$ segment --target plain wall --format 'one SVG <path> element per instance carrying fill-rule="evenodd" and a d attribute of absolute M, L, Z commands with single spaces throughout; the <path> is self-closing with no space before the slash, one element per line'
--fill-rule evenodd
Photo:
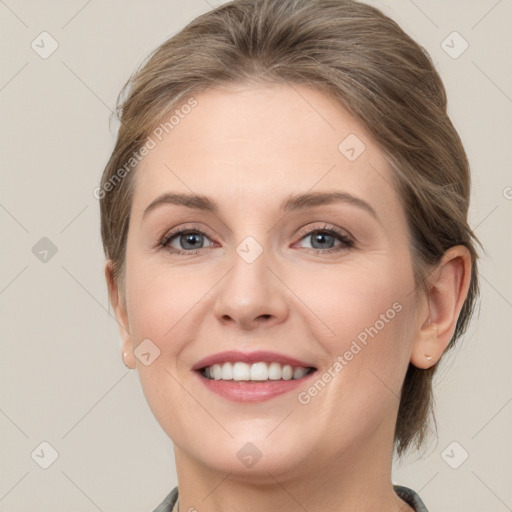
<path fill-rule="evenodd" d="M 176 484 L 172 444 L 153 417 L 144 399 L 136 372 L 127 370 L 121 360 L 118 328 L 111 315 L 104 278 L 98 203 L 93 194 L 114 144 L 115 124 L 109 127 L 109 118 L 121 86 L 149 52 L 184 26 L 190 20 L 222 2 L 200 0 L 160 1 L 82 0 L 46 2 L 11 0 L 0 3 L 1 63 L 0 72 L 1 152 L 0 222 L 2 233 L 2 262 L 0 269 L 1 355 L 0 360 L 0 510 L 4 512 L 107 511 L 151 511 Z M 480 260 L 481 301 L 470 328 L 456 350 L 442 364 L 435 383 L 438 439 L 432 438 L 421 457 L 413 452 L 394 472 L 393 481 L 416 489 L 431 511 L 498 512 L 512 510 L 511 455 L 512 386 L 511 381 L 512 256 L 511 229 L 512 207 L 512 71 L 510 67 L 512 2 L 492 0 L 376 0 L 368 3 L 380 8 L 430 52 L 447 88 L 450 114 L 462 138 L 472 166 L 473 188 L 470 223 L 487 250 Z M 459 58 L 450 57 L 441 44 L 455 30 L 470 44 Z M 58 458 L 47 470 L 40 467 L 30 454 L 51 454 L 44 440 L 58 452 Z M 49 51 L 52 41 L 40 32 L 47 31 L 60 46 L 45 60 L 31 46 L 32 41 Z M 452 52 L 461 49 L 462 40 L 455 38 Z"/>

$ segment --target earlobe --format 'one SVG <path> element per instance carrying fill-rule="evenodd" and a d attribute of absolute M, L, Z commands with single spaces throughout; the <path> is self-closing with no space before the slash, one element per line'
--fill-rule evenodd
<path fill-rule="evenodd" d="M 128 318 L 125 301 L 121 295 L 121 292 L 114 276 L 113 265 L 112 260 L 107 260 L 105 266 L 105 276 L 107 284 L 110 302 L 112 305 L 122 341 L 122 346 L 121 350 L 123 363 L 129 368 L 134 369 L 136 366 L 131 337 L 130 335 Z"/>
<path fill-rule="evenodd" d="M 133 356 L 133 352 L 129 352 L 123 351 L 122 354 L 122 359 L 125 366 L 130 369 L 134 369 L 135 368 L 135 364 Z"/>
<path fill-rule="evenodd" d="M 441 357 L 446 347 L 439 343 L 438 330 L 437 324 L 433 324 L 429 322 L 429 325 L 425 327 L 418 333 L 416 342 L 411 355 L 411 363 L 415 366 L 422 369 L 427 369 L 437 363 Z"/>
<path fill-rule="evenodd" d="M 417 333 L 411 356 L 411 362 L 418 368 L 427 369 L 439 361 L 450 342 L 456 327 L 457 321 L 468 292 L 471 278 L 471 257 L 469 251 L 465 246 L 459 245 L 451 248 L 445 253 L 440 263 L 433 273 L 430 290 L 427 297 L 428 309 L 428 317 Z"/>

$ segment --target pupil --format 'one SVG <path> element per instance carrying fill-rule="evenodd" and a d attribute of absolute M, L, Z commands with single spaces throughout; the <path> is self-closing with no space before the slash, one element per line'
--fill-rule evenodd
<path fill-rule="evenodd" d="M 313 235 L 315 243 L 316 242 L 325 243 L 326 239 L 331 239 L 332 243 L 334 239 L 332 235 L 320 234 L 315 234 L 317 235 Z M 333 244 L 331 243 L 328 248 L 331 248 Z"/>
<path fill-rule="evenodd" d="M 194 248 L 198 245 L 201 243 L 197 244 L 199 238 L 199 242 L 200 240 L 201 235 L 200 235 L 196 233 L 187 233 L 189 234 L 182 235 L 182 239 L 186 240 L 185 241 L 182 245 L 183 248 Z M 188 247 L 187 244 L 192 244 Z"/>

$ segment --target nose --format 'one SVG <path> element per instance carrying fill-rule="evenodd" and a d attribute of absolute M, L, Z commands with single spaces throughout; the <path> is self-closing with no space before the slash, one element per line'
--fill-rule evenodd
<path fill-rule="evenodd" d="M 252 330 L 258 327 L 269 327 L 277 325 L 285 321 L 289 313 L 286 297 L 287 288 L 274 269 L 269 268 L 270 258 L 266 257 L 265 249 L 254 261 L 248 262 L 234 250 L 233 257 L 233 267 L 219 284 L 214 309 L 214 313 L 219 322 L 227 326 L 232 325 L 244 330 Z"/>

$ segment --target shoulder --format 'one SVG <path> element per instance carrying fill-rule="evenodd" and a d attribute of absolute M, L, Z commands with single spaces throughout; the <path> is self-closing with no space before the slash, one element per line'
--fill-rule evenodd
<path fill-rule="evenodd" d="M 414 490 L 400 485 L 392 485 L 396 494 L 413 508 L 414 508 L 415 512 L 429 512 L 419 496 Z M 153 512 L 171 512 L 178 498 L 178 489 L 176 486 L 156 508 Z"/>
<path fill-rule="evenodd" d="M 157 507 L 153 512 L 171 512 L 177 500 L 178 496 L 178 487 L 175 487 L 165 498 Z"/>
<path fill-rule="evenodd" d="M 393 485 L 393 488 L 396 494 L 409 505 L 417 512 L 428 512 L 427 508 L 417 493 L 413 490 L 407 487 L 398 485 Z"/>

